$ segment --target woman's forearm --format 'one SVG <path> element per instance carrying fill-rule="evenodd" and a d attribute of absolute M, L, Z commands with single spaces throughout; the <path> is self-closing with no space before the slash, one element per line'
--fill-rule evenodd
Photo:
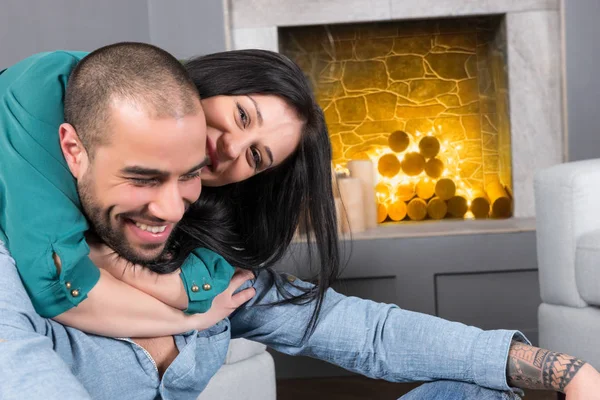
<path fill-rule="evenodd" d="M 117 279 L 155 298 L 161 302 L 171 307 L 181 310 L 187 309 L 188 305 L 188 297 L 181 279 L 179 270 L 169 274 L 159 274 L 139 265 L 130 265 L 117 267 L 107 270 Z"/>
<path fill-rule="evenodd" d="M 64 325 L 70 326 L 89 333 L 112 337 L 157 337 L 177 334 L 196 329 L 194 318 L 185 314 L 181 310 L 168 306 L 154 297 L 139 290 L 117 279 L 106 271 L 101 270 L 100 280 L 89 293 L 87 298 L 77 306 L 53 318 Z"/>

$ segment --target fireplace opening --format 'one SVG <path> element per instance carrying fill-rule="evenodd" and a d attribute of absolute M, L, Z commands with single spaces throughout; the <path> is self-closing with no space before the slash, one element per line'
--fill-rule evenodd
<path fill-rule="evenodd" d="M 279 28 L 279 50 L 298 64 L 312 83 L 318 101 L 324 111 L 332 143 L 334 168 L 341 177 L 348 174 L 348 162 L 354 160 L 371 160 L 376 176 L 373 187 L 377 204 L 377 219 L 379 223 L 415 220 L 507 218 L 512 216 L 511 149 L 505 24 L 502 15 L 451 19 L 438 19 Z"/>

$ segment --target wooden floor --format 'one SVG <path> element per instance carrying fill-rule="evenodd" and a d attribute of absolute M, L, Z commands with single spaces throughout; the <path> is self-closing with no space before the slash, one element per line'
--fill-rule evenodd
<path fill-rule="evenodd" d="M 341 377 L 335 378 L 291 379 L 277 380 L 277 400 L 396 400 L 420 384 L 410 384 L 392 383 L 360 377 Z M 539 391 L 526 391 L 525 400 L 557 400 L 557 395 L 551 392 Z"/>

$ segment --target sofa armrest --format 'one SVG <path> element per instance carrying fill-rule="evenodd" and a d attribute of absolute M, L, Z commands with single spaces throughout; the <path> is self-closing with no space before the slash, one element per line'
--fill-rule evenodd
<path fill-rule="evenodd" d="M 575 275 L 576 244 L 579 238 L 586 233 L 596 230 L 600 227 L 600 159 L 561 164 L 538 172 L 535 178 L 535 195 L 537 238 L 537 249 L 541 297 L 545 303 L 576 307 L 584 307 L 587 305 L 578 292 Z"/>

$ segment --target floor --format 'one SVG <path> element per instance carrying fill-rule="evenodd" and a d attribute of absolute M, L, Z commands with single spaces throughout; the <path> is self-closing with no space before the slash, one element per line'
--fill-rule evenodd
<path fill-rule="evenodd" d="M 361 377 L 339 377 L 333 378 L 293 379 L 277 380 L 277 400 L 283 400 L 396 400 L 420 384 L 404 384 L 373 380 Z M 554 392 L 536 391 L 527 391 L 524 400 L 557 400 L 557 396 Z"/>

